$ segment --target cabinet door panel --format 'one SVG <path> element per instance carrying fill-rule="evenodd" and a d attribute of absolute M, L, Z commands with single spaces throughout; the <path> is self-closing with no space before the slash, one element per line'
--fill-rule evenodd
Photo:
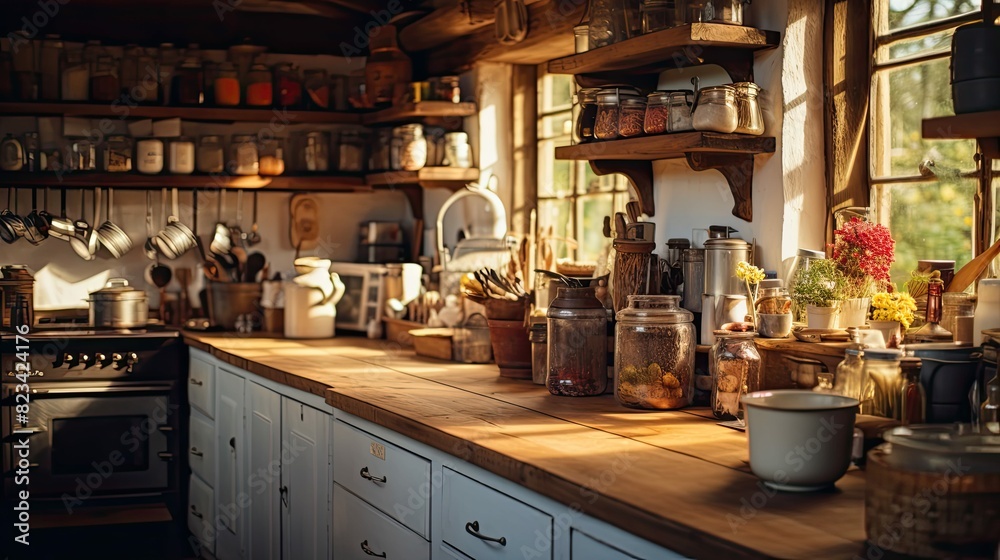
<path fill-rule="evenodd" d="M 593 538 L 586 534 L 573 529 L 571 543 L 571 560 L 637 560 L 636 558 Z"/>
<path fill-rule="evenodd" d="M 338 484 L 334 484 L 333 496 L 334 504 L 334 546 L 332 558 L 339 560 L 370 560 L 376 557 L 380 557 L 386 560 L 430 560 L 430 544 L 418 535 L 391 519 L 375 508 L 352 494 Z"/>
<path fill-rule="evenodd" d="M 328 558 L 329 542 L 329 486 L 331 482 L 328 448 L 328 438 L 330 415 L 286 397 L 282 397 L 282 466 L 281 470 L 283 515 L 282 520 L 283 558 L 299 560 L 324 560 Z"/>
<path fill-rule="evenodd" d="M 215 484 L 216 460 L 215 423 L 194 411 L 190 417 L 188 460 L 192 472 L 211 484 Z"/>
<path fill-rule="evenodd" d="M 247 481 L 246 498 L 249 502 L 246 508 L 247 546 L 247 559 L 252 560 L 277 560 L 281 558 L 280 535 L 280 470 L 281 466 L 280 453 L 280 395 L 253 382 L 248 382 L 246 386 L 247 426 L 248 450 L 246 464 Z"/>
<path fill-rule="evenodd" d="M 193 352 L 189 361 L 188 397 L 189 403 L 193 409 L 198 410 L 211 419 L 215 417 L 214 406 L 214 396 L 215 366 L 209 362 L 201 359 Z"/>
<path fill-rule="evenodd" d="M 219 559 L 242 558 L 242 532 L 240 528 L 242 518 L 237 503 L 242 490 L 244 442 L 244 378 L 219 368 L 216 372 L 217 383 L 216 420 L 216 451 L 217 477 L 215 490 L 216 508 L 217 514 L 212 521 L 215 525 L 217 533 L 217 541 L 216 554 Z"/>

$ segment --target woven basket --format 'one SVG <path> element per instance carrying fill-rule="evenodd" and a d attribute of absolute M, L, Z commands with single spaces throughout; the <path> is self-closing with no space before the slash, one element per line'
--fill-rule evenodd
<path fill-rule="evenodd" d="M 867 466 L 865 526 L 869 542 L 876 548 L 924 558 L 994 557 L 1000 538 L 1000 473 L 981 474 L 935 473 L 904 470 L 889 465 L 887 453 L 877 447 L 869 453 Z"/>

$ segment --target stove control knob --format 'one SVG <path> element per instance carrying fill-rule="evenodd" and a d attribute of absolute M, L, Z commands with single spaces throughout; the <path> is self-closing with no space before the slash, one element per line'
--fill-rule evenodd
<path fill-rule="evenodd" d="M 81 353 L 78 358 L 78 364 L 86 368 L 90 367 L 94 363 L 94 359 L 93 355 L 86 353 Z"/>
<path fill-rule="evenodd" d="M 95 365 L 97 365 L 101 368 L 108 366 L 111 362 L 105 354 L 101 353 L 95 353 Z"/>
<path fill-rule="evenodd" d="M 73 355 L 69 353 L 64 354 L 60 364 L 59 365 L 67 368 L 71 368 L 79 364 L 78 357 Z"/>
<path fill-rule="evenodd" d="M 132 352 L 128 352 L 123 354 L 115 353 L 112 358 L 115 370 L 120 370 L 124 369 L 127 373 L 131 373 L 133 367 L 138 361 L 138 357 L 136 353 Z"/>

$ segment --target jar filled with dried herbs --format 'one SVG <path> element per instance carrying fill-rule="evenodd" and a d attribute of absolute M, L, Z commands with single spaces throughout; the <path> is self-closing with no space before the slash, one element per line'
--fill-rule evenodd
<path fill-rule="evenodd" d="M 629 99 L 642 99 L 637 89 L 629 87 L 611 87 L 600 89 L 597 93 L 597 110 L 594 129 L 594 136 L 600 140 L 607 140 L 619 138 L 620 108 L 623 101 Z M 640 118 L 640 130 L 642 121 Z"/>
<path fill-rule="evenodd" d="M 565 396 L 590 396 L 603 394 L 607 386 L 608 376 L 607 343 L 607 330 L 608 312 L 596 296 L 594 287 L 577 288 L 559 287 L 556 298 L 547 309 L 547 367 L 546 384 L 550 394 Z"/>
<path fill-rule="evenodd" d="M 620 137 L 627 138 L 639 136 L 643 134 L 643 128 L 647 104 L 645 98 L 637 97 L 631 97 L 627 98 L 623 98 L 620 103 L 618 132 Z"/>
<path fill-rule="evenodd" d="M 750 332 L 737 332 L 717 329 L 714 333 L 717 342 L 713 345 L 710 363 L 713 382 L 711 397 L 712 410 L 715 417 L 724 420 L 742 420 L 744 415 L 739 401 L 742 395 L 762 389 L 761 369 L 761 358 L 753 340 L 756 333 Z"/>
<path fill-rule="evenodd" d="M 628 306 L 617 313 L 615 356 L 615 396 L 619 403 L 627 407 L 653 409 L 676 409 L 691 405 L 694 394 L 694 376 L 696 333 L 691 312 L 679 306 L 680 297 L 671 295 L 629 295 Z"/>
<path fill-rule="evenodd" d="M 646 134 L 659 134 L 668 132 L 669 128 L 669 102 L 670 92 L 660 91 L 651 92 L 647 97 L 647 104 L 644 118 L 643 129 Z"/>

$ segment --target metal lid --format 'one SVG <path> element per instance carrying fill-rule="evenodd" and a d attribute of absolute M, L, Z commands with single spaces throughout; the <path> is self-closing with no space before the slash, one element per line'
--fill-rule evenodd
<path fill-rule="evenodd" d="M 970 433 L 968 426 L 960 425 L 943 424 L 937 425 L 929 424 L 914 426 L 902 426 L 890 429 L 883 434 L 884 439 L 895 446 L 918 450 L 927 455 L 948 454 L 972 454 L 993 457 L 998 470 L 1000 470 L 1000 435 Z"/>
<path fill-rule="evenodd" d="M 111 300 L 115 301 L 128 300 L 146 300 L 146 292 L 130 286 L 127 279 L 123 278 L 113 278 L 108 280 L 103 288 L 89 293 L 91 301 L 102 301 Z"/>
<path fill-rule="evenodd" d="M 744 240 L 737 238 L 710 238 L 704 242 L 705 250 L 743 250 L 749 248 L 749 243 Z"/>
<path fill-rule="evenodd" d="M 564 286 L 559 286 L 557 290 L 557 296 L 549 305 L 549 310 L 568 309 L 604 309 L 604 305 L 596 297 L 594 287 L 572 288 Z"/>

